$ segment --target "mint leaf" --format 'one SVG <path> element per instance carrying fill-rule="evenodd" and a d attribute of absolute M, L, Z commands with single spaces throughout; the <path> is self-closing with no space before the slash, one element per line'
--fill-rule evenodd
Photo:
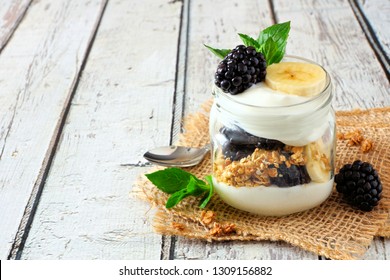
<path fill-rule="evenodd" d="M 257 41 L 260 46 L 259 50 L 263 53 L 267 61 L 267 65 L 271 65 L 271 64 L 280 62 L 284 55 L 286 47 L 288 37 L 290 29 L 290 21 L 282 23 L 273 25 L 261 31 L 258 37 Z"/>
<path fill-rule="evenodd" d="M 179 168 L 174 167 L 168 168 L 154 172 L 149 174 L 144 175 L 159 189 L 165 193 L 172 194 L 186 187 L 189 183 L 190 179 L 193 175 Z"/>
<path fill-rule="evenodd" d="M 175 206 L 182 200 L 186 197 L 189 196 L 187 189 L 183 189 L 181 190 L 176 192 L 171 195 L 168 199 L 166 203 L 166 207 L 167 209 L 171 208 Z"/>
<path fill-rule="evenodd" d="M 211 176 L 207 176 L 206 179 L 209 183 L 208 185 L 205 181 L 199 179 L 194 175 L 179 168 L 172 167 L 161 170 L 145 175 L 156 187 L 167 194 L 171 194 L 166 203 L 166 208 L 171 208 L 177 205 L 180 201 L 189 196 L 196 196 L 205 195 L 201 200 L 201 208 L 205 207 L 211 198 L 213 194 L 213 187 L 212 183 Z"/>
<path fill-rule="evenodd" d="M 280 62 L 284 55 L 284 51 L 278 48 L 277 44 L 271 37 L 269 38 L 268 38 L 266 42 L 261 46 L 260 51 L 264 56 L 266 59 L 267 65 L 272 65 L 270 64 L 275 63 Z"/>
<path fill-rule="evenodd" d="M 209 192 L 204 196 L 200 202 L 200 206 L 199 207 L 203 209 L 203 207 L 204 209 L 210 200 L 214 192 L 214 187 L 212 179 L 212 176 L 209 175 L 205 177 L 206 180 L 209 184 Z"/>
<path fill-rule="evenodd" d="M 206 183 L 198 179 L 195 176 L 191 178 L 190 181 L 186 187 L 187 192 L 191 195 L 196 196 L 198 196 L 209 190 L 209 188 L 206 184 Z"/>
<path fill-rule="evenodd" d="M 276 24 L 275 24 L 265 29 L 260 32 L 257 40 L 260 45 L 264 44 L 270 37 L 279 45 L 281 45 L 286 44 L 286 43 L 290 29 L 290 21 L 282 23 Z"/>
<path fill-rule="evenodd" d="M 221 58 L 222 59 L 224 59 L 226 56 L 231 50 L 229 49 L 219 49 L 213 48 L 209 46 L 204 44 L 205 47 L 207 48 L 213 53 L 217 56 Z"/>
<path fill-rule="evenodd" d="M 172 194 L 168 199 L 166 203 L 166 208 L 171 208 L 175 206 L 182 200 L 190 195 L 198 196 L 199 195 L 205 192 L 204 191 L 198 187 L 198 182 L 196 178 L 195 180 L 195 177 L 191 175 L 191 176 L 188 183 L 186 187 Z"/>
<path fill-rule="evenodd" d="M 245 46 L 252 46 L 257 50 L 259 49 L 260 45 L 255 39 L 245 34 L 238 33 L 238 34 L 243 42 Z"/>

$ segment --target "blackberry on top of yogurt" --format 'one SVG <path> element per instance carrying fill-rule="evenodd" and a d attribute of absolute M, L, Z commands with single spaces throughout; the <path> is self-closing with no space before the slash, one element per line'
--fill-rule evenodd
<path fill-rule="evenodd" d="M 215 84 L 225 92 L 234 95 L 242 92 L 247 89 L 253 84 L 255 84 L 264 80 L 266 75 L 266 68 L 267 64 L 263 54 L 259 52 L 257 52 L 255 48 L 251 46 L 239 45 L 231 51 L 219 64 L 215 76 Z"/>

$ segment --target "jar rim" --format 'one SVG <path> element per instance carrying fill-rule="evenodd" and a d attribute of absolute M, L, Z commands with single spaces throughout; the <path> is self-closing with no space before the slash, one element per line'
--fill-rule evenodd
<path fill-rule="evenodd" d="M 312 64 L 314 64 L 322 68 L 326 75 L 326 83 L 324 89 L 319 93 L 311 98 L 304 101 L 292 104 L 287 105 L 273 106 L 263 106 L 250 104 L 239 101 L 233 98 L 228 94 L 224 92 L 220 89 L 214 85 L 213 88 L 212 93 L 214 97 L 217 95 L 227 99 L 227 100 L 243 106 L 265 110 L 272 110 L 286 108 L 292 108 L 299 107 L 306 104 L 313 102 L 324 97 L 329 91 L 329 98 L 326 100 L 330 102 L 333 93 L 329 90 L 331 86 L 331 82 L 330 75 L 324 67 L 317 63 L 309 59 L 293 55 L 285 55 L 284 58 L 288 58 L 302 61 L 302 60 Z"/>

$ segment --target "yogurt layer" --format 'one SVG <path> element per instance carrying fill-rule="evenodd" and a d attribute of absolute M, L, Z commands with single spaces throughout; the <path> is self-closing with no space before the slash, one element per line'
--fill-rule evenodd
<path fill-rule="evenodd" d="M 220 109 L 220 121 L 225 124 L 234 123 L 249 133 L 259 137 L 278 140 L 288 145 L 295 146 L 303 146 L 317 140 L 324 134 L 332 119 L 333 112 L 327 108 L 324 104 L 330 96 L 330 87 L 316 97 L 305 97 L 279 92 L 270 88 L 263 82 L 254 85 L 242 93 L 235 95 L 229 95 L 222 92 L 218 87 L 213 90 L 220 91 L 215 95 Z M 212 123 L 215 116 L 211 113 L 210 118 Z"/>
<path fill-rule="evenodd" d="M 250 212 L 251 213 L 269 216 L 281 216 L 307 210 L 319 205 L 327 199 L 331 192 L 333 187 L 333 178 L 327 182 L 323 183 L 317 183 L 313 182 L 306 184 L 283 188 L 273 185 L 269 186 L 245 187 L 235 187 L 219 182 L 213 177 L 214 188 L 223 201 L 232 206 L 238 209 Z"/>
<path fill-rule="evenodd" d="M 232 99 L 240 103 L 256 106 L 269 107 L 288 106 L 304 102 L 311 99 L 310 97 L 306 97 L 289 94 L 284 93 L 274 90 L 270 88 L 263 82 L 254 85 L 242 93 L 235 95 L 231 95 Z"/>

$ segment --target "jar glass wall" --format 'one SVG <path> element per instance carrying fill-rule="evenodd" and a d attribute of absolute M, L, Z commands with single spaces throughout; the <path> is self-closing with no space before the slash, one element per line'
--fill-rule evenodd
<path fill-rule="evenodd" d="M 315 207 L 327 199 L 332 191 L 334 175 L 335 147 L 335 116 L 331 105 L 332 97 L 331 80 L 326 72 L 326 83 L 323 91 L 310 98 L 296 98 L 291 101 L 289 95 L 283 105 L 260 106 L 251 104 L 245 97 L 229 95 L 216 87 L 213 90 L 214 102 L 210 114 L 210 131 L 212 143 L 212 150 L 213 178 L 216 191 L 225 202 L 239 209 L 262 215 L 284 215 L 306 210 Z M 294 61 L 313 62 L 295 57 L 287 57 L 283 60 Z M 269 96 L 265 94 L 259 98 L 284 98 L 283 95 Z"/>

